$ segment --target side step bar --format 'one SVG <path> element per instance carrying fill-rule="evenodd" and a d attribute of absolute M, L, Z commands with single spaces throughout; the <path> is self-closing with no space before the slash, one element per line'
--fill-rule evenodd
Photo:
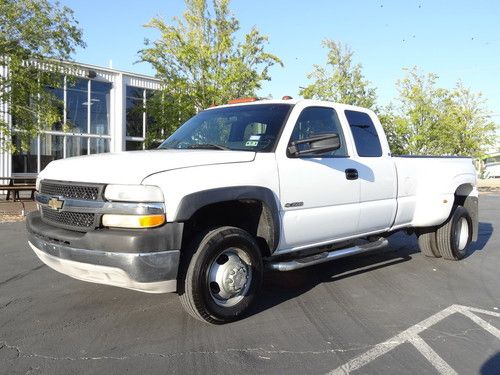
<path fill-rule="evenodd" d="M 289 271 L 298 269 L 346 257 L 367 252 L 384 247 L 388 245 L 388 240 L 385 238 L 380 238 L 375 241 L 364 244 L 351 247 L 312 255 L 301 258 L 283 261 L 271 261 L 266 264 L 268 268 L 277 271 Z"/>

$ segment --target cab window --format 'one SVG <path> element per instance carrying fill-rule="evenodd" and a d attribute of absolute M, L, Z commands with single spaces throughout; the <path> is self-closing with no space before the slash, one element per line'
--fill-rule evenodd
<path fill-rule="evenodd" d="M 347 150 L 343 133 L 336 111 L 332 108 L 320 107 L 308 107 L 302 111 L 293 130 L 290 142 L 311 138 L 317 136 L 335 133 L 339 135 L 341 145 L 339 149 L 328 153 L 322 154 L 321 157 L 343 157 L 347 156 Z M 306 143 L 298 146 L 300 150 L 305 150 L 308 146 Z"/>
<path fill-rule="evenodd" d="M 361 157 L 378 157 L 382 156 L 382 150 L 379 137 L 376 130 L 373 122 L 368 114 L 363 112 L 349 110 L 345 110 L 345 114 L 351 130 L 354 140 L 358 155 Z"/>

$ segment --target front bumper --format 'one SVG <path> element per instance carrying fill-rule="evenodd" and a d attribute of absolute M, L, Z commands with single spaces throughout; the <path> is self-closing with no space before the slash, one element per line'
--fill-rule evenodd
<path fill-rule="evenodd" d="M 42 222 L 38 211 L 28 214 L 27 222 L 28 236 L 29 243 L 37 256 L 47 265 L 57 271 L 77 279 L 97 283 L 116 286 L 151 293 L 160 293 L 175 292 L 177 285 L 177 276 L 180 254 L 180 240 L 176 237 L 182 237 L 182 226 L 172 225 L 167 224 L 159 228 L 132 231 L 106 230 L 84 233 L 77 233 L 53 227 Z M 176 239 L 164 239 L 169 234 L 175 234 Z M 123 246 L 123 251 L 117 250 L 117 244 Z M 103 246 L 93 248 L 89 245 L 101 244 Z M 144 248 L 148 244 L 149 251 Z"/>

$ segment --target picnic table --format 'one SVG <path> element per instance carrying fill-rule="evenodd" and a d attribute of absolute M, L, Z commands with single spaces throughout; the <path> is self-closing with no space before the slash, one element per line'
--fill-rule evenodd
<path fill-rule="evenodd" d="M 31 191 L 31 199 L 34 199 L 34 194 L 36 187 L 35 182 L 36 178 L 32 177 L 20 176 L 13 176 L 9 177 L 0 177 L 0 191 L 4 190 L 7 191 L 6 200 L 10 199 L 11 192 L 12 194 L 13 201 L 20 200 L 19 192 L 24 191 Z"/>

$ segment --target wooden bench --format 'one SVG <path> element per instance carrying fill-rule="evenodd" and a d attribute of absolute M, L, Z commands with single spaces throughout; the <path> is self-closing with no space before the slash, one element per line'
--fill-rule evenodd
<path fill-rule="evenodd" d="M 0 181 L 9 181 L 6 183 L 0 184 L 0 191 L 7 191 L 6 200 L 10 199 L 11 192 L 12 194 L 13 201 L 20 200 L 19 192 L 24 191 L 31 191 L 31 199 L 34 199 L 34 193 L 36 188 L 35 183 L 35 178 L 19 177 L 0 177 Z"/>

